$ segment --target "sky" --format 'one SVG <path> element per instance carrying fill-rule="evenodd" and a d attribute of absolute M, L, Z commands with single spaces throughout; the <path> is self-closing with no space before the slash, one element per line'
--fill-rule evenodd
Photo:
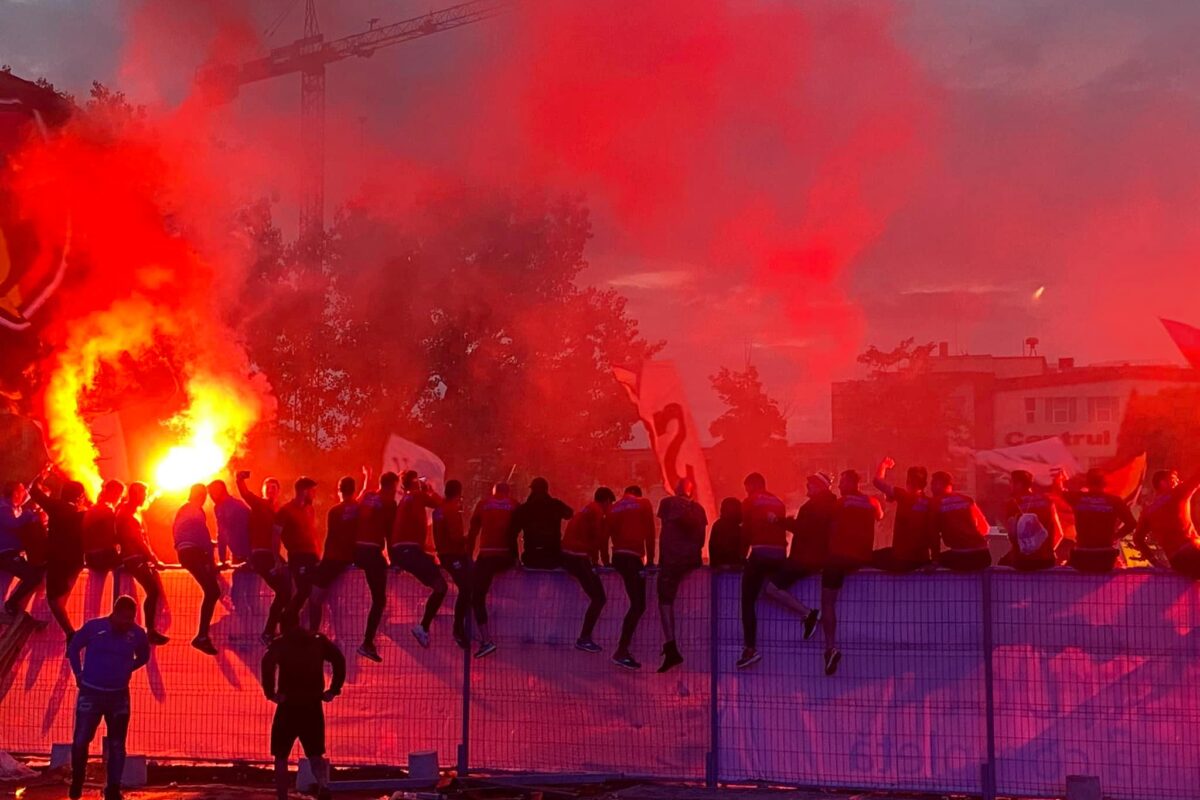
<path fill-rule="evenodd" d="M 587 192 L 596 227 L 584 280 L 620 289 L 648 337 L 667 340 L 664 356 L 679 364 L 699 420 L 720 413 L 706 378 L 720 367 L 753 362 L 788 413 L 790 439 L 820 441 L 828 436 L 828 382 L 861 374 L 853 356 L 872 343 L 886 349 L 900 340 L 948 341 L 953 352 L 1016 354 L 1027 336 L 1039 337 L 1043 354 L 1091 361 L 1182 361 L 1156 318 L 1198 323 L 1200 170 L 1200 6 L 1187 2 L 906 0 L 858 6 L 859 16 L 830 4 L 761 0 L 765 18 L 783 21 L 778 36 L 747 23 L 717 43 L 750 51 L 728 61 L 685 60 L 667 97 L 683 110 L 671 117 L 635 93 L 600 85 L 591 70 L 617 72 L 655 46 L 647 31 L 681 29 L 701 38 L 742 22 L 716 3 L 663 4 L 673 15 L 625 20 L 601 3 L 589 4 L 572 54 L 557 39 L 544 49 L 535 25 L 564 20 L 517 17 L 445 33 L 330 67 L 328 85 L 329 162 L 329 211 L 405 165 L 476 160 L 493 166 L 508 155 L 558 187 Z M 0 59 L 24 78 L 44 77 L 80 97 L 98 79 L 151 106 L 178 102 L 204 53 L 199 43 L 213 24 L 202 3 L 50 0 L 0 2 Z M 588 124 L 608 118 L 554 90 L 562 70 L 620 108 L 614 141 L 635 155 L 580 156 L 571 149 L 579 131 L 523 119 L 507 98 L 556 102 Z M 287 77 L 246 88 L 227 113 L 230 139 L 259 137 L 264 150 L 291 157 L 299 78 Z M 332 37 L 362 30 L 369 19 L 398 20 L 443 5 L 424 0 L 345 0 L 321 3 L 323 30 Z M 300 35 L 303 0 L 246 0 L 258 52 Z M 293 182 L 263 173 L 253 190 L 276 197 L 285 219 L 296 196 Z M 667 187 L 650 195 L 627 184 L 646 168 Z M 716 100 L 690 73 L 711 68 Z M 834 254 L 814 267 L 813 241 Z M 715 122 L 695 113 L 697 107 L 732 117 Z M 590 21 L 610 39 L 587 39 Z M 612 44 L 612 55 L 585 52 Z M 793 9 L 807 15 L 790 28 Z"/>

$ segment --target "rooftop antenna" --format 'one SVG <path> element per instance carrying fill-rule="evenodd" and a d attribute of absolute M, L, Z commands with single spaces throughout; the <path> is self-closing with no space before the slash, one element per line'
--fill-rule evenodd
<path fill-rule="evenodd" d="M 1024 341 L 1026 356 L 1037 356 L 1037 349 L 1040 342 L 1037 337 L 1029 337 Z"/>

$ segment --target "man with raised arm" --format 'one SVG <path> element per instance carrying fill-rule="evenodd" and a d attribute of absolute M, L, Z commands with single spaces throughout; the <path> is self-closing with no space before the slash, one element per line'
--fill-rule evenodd
<path fill-rule="evenodd" d="M 247 469 L 236 473 L 236 482 L 239 493 L 250 509 L 248 524 L 251 568 L 273 592 L 273 597 L 261 637 L 263 644 L 269 644 L 278 631 L 282 617 L 290 602 L 292 591 L 291 579 L 281 555 L 279 539 L 275 532 L 275 519 L 281 504 L 281 484 L 275 477 L 267 477 L 262 484 L 262 495 L 255 493 L 248 483 L 251 473 Z"/>
<path fill-rule="evenodd" d="M 896 466 L 892 457 L 885 457 L 878 466 L 872 483 L 888 501 L 896 504 L 892 545 L 873 552 L 872 567 L 889 572 L 910 572 L 932 564 L 939 549 L 930 522 L 930 499 L 926 493 L 928 470 L 920 465 L 907 469 L 905 487 L 894 486 L 887 479 L 887 472 Z"/>
<path fill-rule="evenodd" d="M 398 499 L 396 515 L 389 544 L 389 553 L 392 567 L 410 574 L 430 590 L 420 622 L 412 627 L 411 632 L 422 648 L 429 648 L 430 628 L 447 594 L 448 586 L 432 556 L 425 551 L 429 528 L 427 510 L 440 506 L 442 499 L 416 471 L 408 470 L 401 477 L 402 493 Z"/>

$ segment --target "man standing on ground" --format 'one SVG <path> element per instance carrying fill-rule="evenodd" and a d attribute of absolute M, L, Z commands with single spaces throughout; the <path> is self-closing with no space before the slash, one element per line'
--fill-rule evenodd
<path fill-rule="evenodd" d="M 344 684 L 346 669 L 345 659 L 337 646 L 321 634 L 303 630 L 290 615 L 284 621 L 284 633 L 269 646 L 261 664 L 261 680 L 266 698 L 277 705 L 271 729 L 271 752 L 274 758 L 276 790 L 279 800 L 287 800 L 289 783 L 288 764 L 290 753 L 298 738 L 310 763 L 317 786 L 317 798 L 329 798 L 329 772 L 325 752 L 325 723 L 323 705 L 339 695 Z M 333 674 L 329 687 L 325 688 L 324 665 L 327 661 L 331 665 Z"/>
<path fill-rule="evenodd" d="M 250 547 L 250 566 L 274 593 L 261 637 L 262 643 L 267 644 L 275 637 L 279 624 L 291 598 L 291 580 L 280 552 L 280 542 L 275 533 L 275 518 L 280 506 L 281 484 L 276 478 L 270 477 L 263 480 L 261 497 L 248 486 L 250 471 L 242 470 L 235 475 L 239 492 L 250 509 L 248 524 Z"/>
<path fill-rule="evenodd" d="M 147 485 L 140 482 L 134 482 L 129 485 L 126 499 L 117 507 L 115 524 L 117 540 L 122 560 L 122 571 L 143 587 L 144 596 L 143 613 L 148 639 L 153 645 L 164 645 L 170 640 L 156 629 L 156 623 L 158 604 L 163 595 L 163 586 L 158 571 L 159 563 L 150 546 L 140 512 L 147 499 Z"/>
<path fill-rule="evenodd" d="M 75 800 L 82 796 L 89 747 L 102 720 L 105 724 L 108 747 L 104 800 L 120 800 L 122 776 L 126 757 L 126 741 L 130 717 L 129 683 L 133 672 L 146 665 L 149 658 L 149 645 L 146 632 L 136 625 L 136 601 L 131 597 L 123 595 L 116 598 L 111 615 L 89 621 L 77 632 L 68 645 L 67 656 L 79 689 L 72 746 L 72 773 L 69 797 Z"/>
<path fill-rule="evenodd" d="M 703 506 L 694 500 L 695 481 L 686 477 L 679 480 L 675 488 L 675 494 L 664 498 L 660 503 L 657 514 L 661 522 L 657 591 L 661 625 L 664 635 L 663 660 L 657 671 L 663 673 L 684 662 L 676 641 L 675 603 L 680 585 L 687 576 L 702 564 L 702 553 L 707 525 L 707 518 Z"/>
<path fill-rule="evenodd" d="M 378 489 L 364 493 L 359 501 L 358 526 L 354 556 L 356 566 L 363 571 L 370 595 L 371 602 L 366 621 L 363 640 L 357 651 L 359 655 L 377 663 L 383 661 L 375 646 L 375 636 L 386 606 L 387 575 L 388 563 L 384 555 L 384 549 L 394 525 L 397 507 L 396 494 L 400 478 L 395 472 L 387 471 L 380 476 Z"/>
<path fill-rule="evenodd" d="M 389 554 L 392 567 L 409 573 L 430 590 L 421 621 L 410 630 L 422 648 L 429 648 L 431 625 L 447 594 L 448 587 L 435 561 L 425 549 L 429 528 L 426 510 L 440 506 L 442 499 L 415 471 L 410 470 L 401 475 L 401 485 L 404 491 L 398 500 L 395 522 L 390 540 Z"/>
<path fill-rule="evenodd" d="M 82 538 L 82 526 L 88 502 L 82 482 L 70 481 L 64 483 L 57 498 L 51 497 L 41 485 L 41 475 L 32 482 L 30 491 L 35 501 L 48 516 L 47 568 L 46 575 L 46 599 L 51 612 L 69 642 L 75 631 L 66 609 L 67 600 L 76 583 L 84 565 Z"/>
<path fill-rule="evenodd" d="M 204 484 L 196 484 L 191 487 L 188 500 L 177 512 L 173 526 L 173 538 L 180 564 L 190 573 L 203 592 L 197 634 L 191 643 L 193 647 L 209 655 L 216 655 L 217 651 L 209 636 L 212 618 L 221 595 L 214 555 L 214 546 L 203 506 L 207 498 L 207 490 Z"/>

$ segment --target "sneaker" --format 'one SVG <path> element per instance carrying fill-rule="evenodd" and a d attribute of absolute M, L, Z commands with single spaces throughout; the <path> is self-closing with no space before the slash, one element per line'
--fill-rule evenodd
<path fill-rule="evenodd" d="M 198 636 L 190 642 L 194 648 L 208 655 L 215 656 L 218 651 L 208 636 Z"/>
<path fill-rule="evenodd" d="M 641 664 L 634 659 L 629 653 L 622 655 L 614 655 L 612 658 L 612 663 L 624 669 L 633 671 L 641 669 Z"/>
<path fill-rule="evenodd" d="M 837 670 L 842 656 L 840 650 L 835 648 L 826 651 L 824 659 L 825 664 L 824 671 L 827 676 L 831 676 L 835 674 Z"/>
<path fill-rule="evenodd" d="M 411 630 L 411 632 L 422 648 L 428 648 L 430 643 L 430 637 L 429 632 L 419 625 L 415 625 Z"/>
<path fill-rule="evenodd" d="M 814 635 L 820 618 L 820 614 L 818 610 L 812 608 L 806 616 L 803 623 L 803 638 L 807 641 Z"/>
<path fill-rule="evenodd" d="M 602 652 L 602 648 L 593 641 L 589 639 L 578 639 L 575 645 L 576 649 L 593 654 L 597 654 Z"/>
<path fill-rule="evenodd" d="M 275 636 L 272 632 L 264 631 L 260 636 L 260 642 L 265 646 L 270 646 L 274 640 Z"/>
<path fill-rule="evenodd" d="M 455 633 L 453 636 L 455 643 L 462 649 L 467 651 L 470 647 L 470 640 L 466 635 L 459 633 Z"/>
<path fill-rule="evenodd" d="M 475 659 L 481 659 L 493 653 L 498 649 L 496 644 L 490 641 L 482 644 L 474 656 Z"/>
<path fill-rule="evenodd" d="M 122 793 L 120 788 L 118 787 L 109 786 L 104 789 L 103 794 L 103 800 L 122 800 Z"/>
<path fill-rule="evenodd" d="M 318 800 L 331 800 L 332 796 L 331 791 L 328 786 L 318 788 L 316 796 Z"/>
<path fill-rule="evenodd" d="M 663 649 L 663 661 L 657 671 L 659 673 L 664 673 L 684 663 L 683 658 L 674 642 L 668 642 Z"/>
<path fill-rule="evenodd" d="M 745 648 L 740 658 L 736 663 L 736 668 L 740 670 L 745 669 L 761 661 L 762 656 L 756 649 L 750 648 Z"/>
<path fill-rule="evenodd" d="M 374 645 L 364 643 L 356 649 L 357 654 L 376 663 L 382 663 L 382 659 Z"/>
<path fill-rule="evenodd" d="M 82 797 L 84 788 L 82 780 L 72 780 L 69 787 L 68 796 L 71 800 L 78 800 Z"/>
<path fill-rule="evenodd" d="M 169 638 L 156 630 L 152 630 L 148 632 L 147 637 L 150 643 L 154 645 L 164 645 L 169 642 Z"/>

